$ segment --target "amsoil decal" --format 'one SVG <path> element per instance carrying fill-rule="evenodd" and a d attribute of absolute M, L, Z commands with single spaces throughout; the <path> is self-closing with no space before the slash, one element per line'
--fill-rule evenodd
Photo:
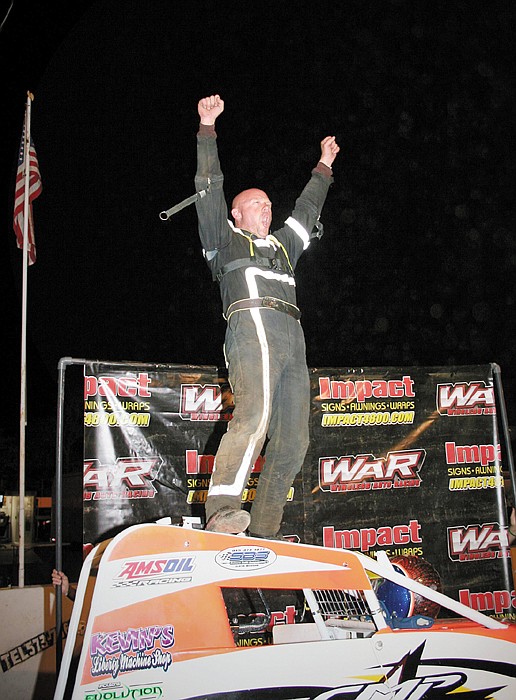
<path fill-rule="evenodd" d="M 495 398 L 493 386 L 489 385 L 482 381 L 474 381 L 472 382 L 464 382 L 441 384 L 437 385 L 436 399 L 437 409 L 440 415 L 447 416 L 453 416 L 492 415 L 496 413 Z"/>
<path fill-rule="evenodd" d="M 146 669 L 161 669 L 165 672 L 172 663 L 172 656 L 167 650 L 175 644 L 174 629 L 173 625 L 168 624 L 163 626 L 154 625 L 147 627 L 134 628 L 92 634 L 89 649 L 91 664 L 90 672 L 93 677 L 108 676 L 115 678 L 124 673 Z"/>
<path fill-rule="evenodd" d="M 157 476 L 161 465 L 161 458 L 146 458 L 119 457 L 114 464 L 102 465 L 98 459 L 84 460 L 84 488 L 83 497 L 85 501 L 98 500 L 137 499 L 146 499 L 153 498 L 157 492 L 152 483 Z"/>
<path fill-rule="evenodd" d="M 180 416 L 182 420 L 199 421 L 229 421 L 232 416 L 232 410 L 234 406 L 232 392 L 227 388 L 222 389 L 218 384 L 181 384 L 180 409 Z"/>
<path fill-rule="evenodd" d="M 121 571 L 113 582 L 113 587 L 137 587 L 155 585 L 163 585 L 188 582 L 192 580 L 191 574 L 195 568 L 195 557 L 188 557 L 180 556 L 167 558 L 130 560 L 125 562 Z"/>
<path fill-rule="evenodd" d="M 403 523 L 392 526 L 385 526 L 377 528 L 372 527 L 357 529 L 337 530 L 332 526 L 323 527 L 323 546 L 328 548 L 358 550 L 364 553 L 370 553 L 373 548 L 395 547 L 386 551 L 389 556 L 403 555 L 408 556 L 421 556 L 423 552 L 421 547 L 416 547 L 412 545 L 422 545 L 422 539 L 420 535 L 421 526 L 418 520 L 412 519 L 407 523 Z"/>
<path fill-rule="evenodd" d="M 456 526 L 447 528 L 448 538 L 448 551 L 451 561 L 476 561 L 480 559 L 492 559 L 510 557 L 510 551 L 507 531 L 497 523 L 488 523 L 480 525 Z"/>
<path fill-rule="evenodd" d="M 389 453 L 387 457 L 376 458 L 372 455 L 367 455 L 332 457 L 320 457 L 319 462 L 319 486 L 321 491 L 337 492 L 341 491 L 404 488 L 418 488 L 421 483 L 419 472 L 423 465 L 425 457 L 425 450 L 407 450 Z"/>
<path fill-rule="evenodd" d="M 322 413 L 321 427 L 352 427 L 395 424 L 404 425 L 413 423 L 415 414 L 415 402 L 411 400 L 415 397 L 414 382 L 410 376 L 406 375 L 400 379 L 352 380 L 333 380 L 328 377 L 319 377 L 319 394 L 318 399 L 322 401 L 320 409 Z"/>
<path fill-rule="evenodd" d="M 277 558 L 275 552 L 263 547 L 251 546 L 241 546 L 227 549 L 220 552 L 216 555 L 215 559 L 218 564 L 224 568 L 229 569 L 237 569 L 254 570 L 266 567 L 273 563 Z"/>

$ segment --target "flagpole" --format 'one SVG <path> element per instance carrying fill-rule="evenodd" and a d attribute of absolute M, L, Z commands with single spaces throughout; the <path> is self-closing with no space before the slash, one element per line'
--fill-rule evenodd
<path fill-rule="evenodd" d="M 26 446 L 25 433 L 27 422 L 26 387 L 26 338 L 27 316 L 27 288 L 29 212 L 30 164 L 29 150 L 30 146 L 30 129 L 32 94 L 28 91 L 25 114 L 24 159 L 24 210 L 23 233 L 23 264 L 22 300 L 21 347 L 20 417 L 19 479 L 19 514 L 18 521 L 19 531 L 18 586 L 23 589 L 25 581 L 25 468 Z"/>

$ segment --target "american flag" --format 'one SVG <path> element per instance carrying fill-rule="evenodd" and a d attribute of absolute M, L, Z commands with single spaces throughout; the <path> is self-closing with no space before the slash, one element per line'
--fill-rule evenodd
<path fill-rule="evenodd" d="M 36 261 L 36 251 L 34 233 L 34 227 L 32 209 L 32 203 L 40 194 L 42 190 L 42 186 L 38 162 L 36 152 L 31 137 L 28 155 L 29 179 L 29 210 L 28 233 L 28 264 L 31 265 Z M 26 139 L 24 128 L 19 151 L 15 190 L 14 217 L 14 230 L 16 234 L 17 244 L 18 248 L 23 249 L 24 227 L 25 178 L 24 159 L 24 147 Z"/>

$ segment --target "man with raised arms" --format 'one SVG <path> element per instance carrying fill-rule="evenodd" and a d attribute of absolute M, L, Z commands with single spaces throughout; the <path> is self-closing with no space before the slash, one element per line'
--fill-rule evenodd
<path fill-rule="evenodd" d="M 321 141 L 321 156 L 291 214 L 280 229 L 271 234 L 272 206 L 268 195 L 259 188 L 246 189 L 234 198 L 231 209 L 232 221 L 228 220 L 228 210 L 223 191 L 223 176 L 218 157 L 215 123 L 224 110 L 224 103 L 218 94 L 202 98 L 197 105 L 200 123 L 197 139 L 197 171 L 195 181 L 197 192 L 206 191 L 196 202 L 200 237 L 206 260 L 214 279 L 219 282 L 224 315 L 227 325 L 224 349 L 235 405 L 234 414 L 217 452 L 206 504 L 206 530 L 237 534 L 248 529 L 251 536 L 275 537 L 280 529 L 284 507 L 292 484 L 303 463 L 308 448 L 310 391 L 304 337 L 297 305 L 294 270 L 299 257 L 308 246 L 333 179 L 331 167 L 340 149 L 333 135 Z M 252 467 L 267 440 L 265 458 L 250 515 L 242 506 L 242 496 Z"/>

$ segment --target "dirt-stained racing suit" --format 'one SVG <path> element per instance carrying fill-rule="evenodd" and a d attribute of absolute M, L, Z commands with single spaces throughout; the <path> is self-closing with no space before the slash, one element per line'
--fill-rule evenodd
<path fill-rule="evenodd" d="M 201 124 L 197 137 L 197 169 L 195 184 L 197 192 L 208 191 L 196 202 L 200 237 L 206 260 L 214 278 L 218 280 L 227 327 L 224 347 L 229 379 L 234 395 L 235 407 L 232 419 L 218 449 L 206 504 L 206 519 L 225 505 L 238 510 L 251 469 L 267 439 L 265 458 L 251 512 L 250 532 L 264 536 L 274 536 L 280 528 L 284 506 L 292 483 L 303 463 L 308 446 L 310 392 L 303 331 L 299 321 L 300 314 L 296 304 L 294 269 L 301 254 L 308 246 L 312 230 L 320 215 L 332 178 L 330 168 L 319 162 L 283 227 L 263 239 L 235 227 L 228 219 L 228 210 L 223 191 L 223 176 L 219 162 L 215 128 Z"/>

